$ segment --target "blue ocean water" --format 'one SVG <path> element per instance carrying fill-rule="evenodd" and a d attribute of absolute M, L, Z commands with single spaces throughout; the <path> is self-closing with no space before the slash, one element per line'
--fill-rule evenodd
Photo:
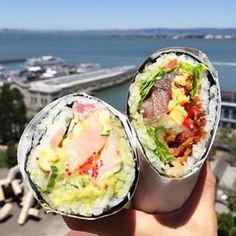
<path fill-rule="evenodd" d="M 0 32 L 0 60 L 31 57 L 36 57 L 44 55 L 53 55 L 63 57 L 68 63 L 75 64 L 83 62 L 93 62 L 100 63 L 101 67 L 109 67 L 132 64 L 140 64 L 149 55 L 153 52 L 161 48 L 174 46 L 179 47 L 190 47 L 197 48 L 205 52 L 213 63 L 219 74 L 220 82 L 222 90 L 231 90 L 236 91 L 236 40 L 213 40 L 191 39 L 166 39 L 142 37 L 116 37 L 99 34 L 90 34 L 83 32 Z M 123 110 L 127 93 L 128 83 L 116 87 L 100 91 L 96 95 L 102 98 L 121 110 Z M 9 68 L 14 68 L 24 66 L 19 64 L 4 65 Z"/>

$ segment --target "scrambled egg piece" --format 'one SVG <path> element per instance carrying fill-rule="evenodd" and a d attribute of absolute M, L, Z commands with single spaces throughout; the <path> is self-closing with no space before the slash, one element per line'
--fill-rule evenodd
<path fill-rule="evenodd" d="M 178 124 L 180 125 L 182 124 L 184 120 L 187 116 L 188 115 L 184 108 L 185 107 L 180 106 L 182 105 L 179 105 L 175 106 L 173 110 L 169 113 L 169 117 L 173 120 Z"/>
<path fill-rule="evenodd" d="M 169 102 L 168 107 L 169 111 L 173 110 L 175 107 L 175 106 L 179 105 L 183 105 L 184 103 L 189 102 L 189 96 L 186 96 L 185 93 L 184 88 L 172 88 L 172 100 Z"/>
<path fill-rule="evenodd" d="M 189 75 L 188 73 L 184 73 L 180 75 L 176 75 L 174 80 L 176 84 L 178 84 L 182 86 L 186 86 L 186 85 Z"/>

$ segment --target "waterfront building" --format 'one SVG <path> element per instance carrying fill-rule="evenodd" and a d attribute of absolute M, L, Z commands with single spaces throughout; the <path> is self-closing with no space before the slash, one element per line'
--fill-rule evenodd
<path fill-rule="evenodd" d="M 236 103 L 224 102 L 222 102 L 222 108 L 221 112 L 220 125 L 224 126 L 225 125 L 229 124 L 232 128 L 236 129 Z"/>
<path fill-rule="evenodd" d="M 223 91 L 221 92 L 222 100 L 222 105 L 221 114 L 220 125 L 224 126 L 225 125 L 229 124 L 232 128 L 236 129 L 236 92 L 227 91 Z"/>
<path fill-rule="evenodd" d="M 136 66 L 124 66 L 122 67 L 116 67 L 108 69 L 101 69 L 93 71 L 86 72 L 81 74 L 77 74 L 69 75 L 42 80 L 28 82 L 24 82 L 19 80 L 13 80 L 11 84 L 11 88 L 19 90 L 24 97 L 24 101 L 27 109 L 27 115 L 30 117 L 36 113 L 43 107 L 54 100 L 68 94 L 78 92 L 86 92 L 90 93 L 93 91 L 118 84 L 131 79 L 133 75 L 136 70 Z"/>

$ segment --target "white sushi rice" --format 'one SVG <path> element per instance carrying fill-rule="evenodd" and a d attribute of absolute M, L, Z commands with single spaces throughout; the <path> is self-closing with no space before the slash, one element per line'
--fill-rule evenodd
<path fill-rule="evenodd" d="M 162 174 L 171 177 L 181 177 L 186 175 L 192 171 L 195 165 L 202 159 L 208 148 L 209 144 L 209 140 L 212 134 L 212 132 L 216 123 L 217 115 L 219 113 L 218 108 L 218 93 L 216 85 L 211 85 L 206 75 L 202 80 L 201 90 L 200 93 L 200 97 L 202 101 L 202 105 L 206 112 L 206 123 L 204 129 L 207 133 L 207 137 L 196 144 L 193 147 L 191 156 L 187 158 L 187 162 L 183 166 L 177 161 L 173 162 L 174 166 L 165 165 L 156 155 L 152 150 L 155 150 L 155 144 L 151 138 L 147 134 L 147 128 L 144 124 L 142 115 L 138 112 L 138 108 L 140 99 L 140 92 L 139 87 L 142 81 L 150 75 L 152 74 L 156 67 L 158 68 L 162 65 L 166 65 L 166 62 L 177 57 L 179 61 L 184 61 L 190 64 L 194 65 L 199 63 L 191 57 L 185 54 L 178 56 L 174 53 L 169 53 L 157 58 L 155 63 L 147 65 L 142 72 L 137 74 L 134 81 L 131 85 L 129 91 L 129 98 L 128 102 L 130 115 L 132 124 L 136 131 L 138 137 L 144 149 L 146 156 L 153 167 Z"/>
<path fill-rule="evenodd" d="M 123 180 L 123 185 L 117 194 L 110 187 L 103 197 L 99 197 L 92 202 L 88 208 L 87 202 L 81 202 L 79 201 L 74 204 L 65 204 L 55 208 L 55 203 L 50 194 L 45 194 L 41 193 L 41 196 L 50 208 L 68 214 L 73 214 L 87 217 L 98 216 L 107 211 L 120 204 L 126 197 L 130 198 L 130 189 L 134 184 L 136 177 L 136 164 L 134 155 L 126 134 L 125 130 L 121 130 L 122 136 L 121 141 L 126 149 L 127 156 L 124 158 L 128 159 L 122 169 L 117 176 L 127 176 L 127 179 Z M 68 121 L 73 118 L 72 108 L 65 106 L 75 100 L 78 100 L 83 103 L 88 103 L 88 98 L 84 97 L 76 98 L 72 98 L 61 100 L 58 104 L 48 111 L 43 118 L 34 123 L 34 129 L 35 131 L 33 136 L 32 145 L 33 146 L 28 155 L 27 159 L 26 169 L 30 177 L 34 184 L 33 189 L 37 188 L 39 190 L 45 183 L 49 179 L 45 179 L 41 170 L 35 158 L 43 148 L 48 147 L 50 142 L 50 139 L 57 128 L 61 127 L 62 125 L 67 126 Z M 107 109 L 105 105 L 98 101 L 89 99 L 89 104 L 94 103 L 97 108 L 101 108 L 104 112 L 108 112 L 111 117 L 119 124 L 120 129 L 123 129 L 118 117 L 117 119 L 118 114 L 114 114 L 109 110 Z M 61 194 L 69 194 L 65 192 Z"/>

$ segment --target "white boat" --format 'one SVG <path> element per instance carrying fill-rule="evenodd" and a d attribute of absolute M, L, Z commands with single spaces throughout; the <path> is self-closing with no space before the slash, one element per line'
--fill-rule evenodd
<path fill-rule="evenodd" d="M 31 58 L 27 59 L 25 63 L 27 67 L 33 67 L 37 66 L 44 67 L 49 67 L 53 66 L 62 65 L 64 64 L 64 60 L 59 57 L 52 56 L 50 55 L 46 55 L 48 56 L 44 56 L 36 58 Z"/>

